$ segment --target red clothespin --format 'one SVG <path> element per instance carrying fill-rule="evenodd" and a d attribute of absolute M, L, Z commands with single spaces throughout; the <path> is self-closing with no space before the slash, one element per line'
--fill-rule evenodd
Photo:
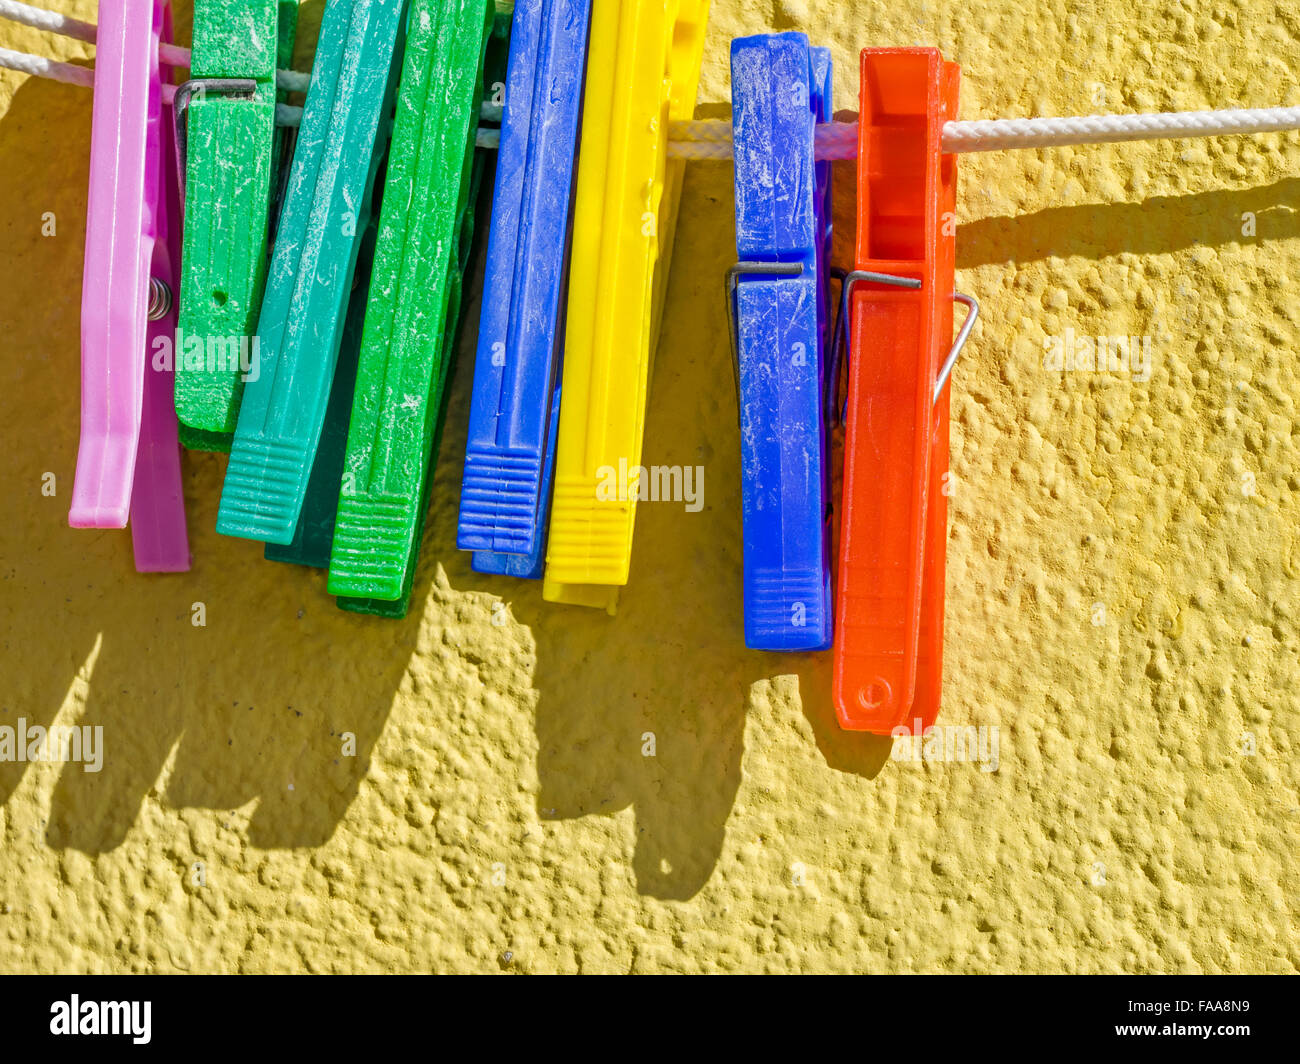
<path fill-rule="evenodd" d="M 844 280 L 840 319 L 849 339 L 843 502 L 834 649 L 833 698 L 843 728 L 886 734 L 899 727 L 925 730 L 937 717 L 942 673 L 949 417 L 947 378 L 979 312 L 974 300 L 954 292 L 956 156 L 941 153 L 944 122 L 956 119 L 960 70 L 934 48 L 866 48 L 861 57 L 856 270 Z M 955 343 L 952 339 L 953 301 L 965 302 L 970 312 Z"/>

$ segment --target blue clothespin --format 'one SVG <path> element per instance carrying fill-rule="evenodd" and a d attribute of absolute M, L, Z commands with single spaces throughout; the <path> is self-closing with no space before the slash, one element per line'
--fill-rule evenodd
<path fill-rule="evenodd" d="M 504 117 L 500 140 L 484 286 L 485 293 L 478 340 L 457 540 L 459 548 L 472 551 L 475 571 L 538 578 L 542 577 L 558 421 L 563 330 L 561 300 L 567 277 L 569 222 L 592 0 L 517 0 L 513 15 Z"/>
<path fill-rule="evenodd" d="M 831 236 L 830 165 L 814 161 L 814 128 L 831 115 L 831 60 L 829 50 L 810 47 L 804 33 L 788 33 L 735 39 L 731 49 L 737 246 L 740 260 L 727 277 L 728 312 L 738 383 L 741 440 L 745 639 L 750 649 L 815 650 L 830 648 L 832 637 L 829 462 L 824 396 L 827 343 L 827 278 Z"/>

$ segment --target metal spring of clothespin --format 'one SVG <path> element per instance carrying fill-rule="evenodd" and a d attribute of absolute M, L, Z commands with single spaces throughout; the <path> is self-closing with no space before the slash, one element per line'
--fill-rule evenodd
<path fill-rule="evenodd" d="M 923 285 L 919 279 L 870 271 L 846 271 L 836 268 L 831 275 L 841 282 L 841 294 L 832 338 L 832 355 L 827 385 L 827 406 L 832 426 L 838 428 L 844 424 L 847 401 L 847 394 L 842 404 L 837 402 L 841 362 L 847 363 L 847 316 L 853 290 L 859 283 L 876 283 L 917 290 Z M 934 402 L 938 402 L 957 360 L 969 337 L 980 312 L 977 298 L 954 290 L 951 299 L 968 307 L 968 313 L 937 374 L 934 389 Z"/>
<path fill-rule="evenodd" d="M 725 285 L 726 299 L 726 315 L 728 326 L 733 369 L 738 399 L 740 395 L 740 351 L 736 301 L 737 290 L 740 278 L 747 275 L 797 277 L 803 274 L 802 264 L 761 261 L 736 262 L 727 272 Z"/>
<path fill-rule="evenodd" d="M 151 276 L 149 280 L 149 300 L 147 310 L 147 317 L 149 321 L 159 321 L 168 314 L 172 307 L 174 298 L 170 286 L 158 278 Z"/>
<path fill-rule="evenodd" d="M 191 101 L 196 98 L 202 99 L 209 94 L 227 96 L 234 99 L 251 100 L 255 98 L 257 83 L 254 79 L 238 78 L 205 77 L 187 80 L 176 88 L 173 106 L 173 117 L 177 150 L 178 183 L 183 197 L 185 192 L 185 165 L 188 154 L 188 129 L 187 114 Z"/>

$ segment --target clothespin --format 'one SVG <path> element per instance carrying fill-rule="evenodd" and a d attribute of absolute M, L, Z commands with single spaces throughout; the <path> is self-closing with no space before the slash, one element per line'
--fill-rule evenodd
<path fill-rule="evenodd" d="M 173 129 L 167 106 L 163 105 L 159 126 L 159 170 L 160 198 L 150 276 L 160 281 L 163 304 L 151 302 L 147 332 L 149 359 L 145 374 L 141 428 L 132 493 L 130 519 L 135 567 L 139 572 L 184 572 L 191 568 L 181 476 L 181 449 L 174 407 L 174 344 L 177 325 L 176 305 L 164 293 L 176 291 L 181 275 L 182 251 L 182 218 Z M 164 7 L 163 40 L 171 40 L 170 11 Z M 155 357 L 170 349 L 173 361 Z"/>
<path fill-rule="evenodd" d="M 362 239 L 325 418 L 301 512 L 293 539 L 289 544 L 265 543 L 264 554 L 267 560 L 325 569 L 329 563 L 359 353 L 378 223 L 374 212 L 378 205 L 373 200 L 371 214 Z"/>
<path fill-rule="evenodd" d="M 543 595 L 548 600 L 615 610 L 618 587 L 627 582 L 638 492 L 645 486 L 639 476 L 649 374 L 667 282 L 684 162 L 667 160 L 668 121 L 690 118 L 696 101 L 709 0 L 628 0 L 594 5 L 576 195 L 555 483 Z"/>
<path fill-rule="evenodd" d="M 326 6 L 257 329 L 257 371 L 246 383 L 217 519 L 218 532 L 280 544 L 292 543 L 304 504 L 328 406 L 361 241 L 370 215 L 373 187 L 387 138 L 401 57 L 406 8 L 404 0 L 339 0 Z"/>
<path fill-rule="evenodd" d="M 506 94 L 508 103 L 500 136 L 495 184 L 482 307 L 459 516 L 458 547 L 473 551 L 472 566 L 477 571 L 541 578 L 559 411 L 559 373 L 564 323 L 559 312 L 569 248 L 569 224 L 590 15 L 592 0 L 519 0 L 514 9 Z"/>
<path fill-rule="evenodd" d="M 468 249 L 468 214 L 475 183 L 475 141 L 482 99 L 484 61 L 495 11 L 491 0 L 414 0 L 392 138 L 327 585 L 344 607 L 389 615 L 405 613 L 419 550 L 460 304 L 461 274 Z"/>
<path fill-rule="evenodd" d="M 174 294 L 179 262 L 180 217 L 170 120 L 158 64 L 159 42 L 171 38 L 170 12 L 164 0 L 107 0 L 101 5 L 94 82 L 85 264 L 83 276 L 81 434 L 69 521 L 73 527 L 122 528 L 131 520 L 136 567 L 141 571 L 185 571 L 189 564 L 176 423 L 172 409 L 172 367 L 169 343 L 175 328 Z"/>
<path fill-rule="evenodd" d="M 814 130 L 831 115 L 831 57 L 828 49 L 811 48 L 802 32 L 734 39 L 731 49 L 737 250 L 740 260 L 728 273 L 728 315 L 739 390 L 744 546 L 745 645 L 763 650 L 820 650 L 832 645 L 829 461 L 823 396 L 826 380 L 827 282 L 831 235 L 830 164 L 814 161 Z"/>
<path fill-rule="evenodd" d="M 192 449 L 230 451 L 245 375 L 251 375 L 250 354 L 266 273 L 268 219 L 280 169 L 275 117 L 277 66 L 287 67 L 291 59 L 298 12 L 296 0 L 196 0 L 190 80 L 179 88 L 175 105 L 178 141 L 185 170 L 186 225 L 176 372 L 176 409 L 183 443 Z"/>
<path fill-rule="evenodd" d="M 422 541 L 433 483 L 433 474 L 447 412 L 447 392 L 444 379 L 419 509 L 419 514 L 414 534 L 415 550 L 399 595 L 396 599 L 340 596 L 336 600 L 338 607 L 347 611 L 394 619 L 404 618 L 408 611 L 419 547 Z M 449 281 L 446 339 L 447 351 L 453 351 L 458 342 L 459 331 L 464 322 L 461 312 L 463 301 L 463 277 L 467 270 L 468 260 L 473 241 L 474 221 L 474 208 L 479 199 L 486 167 L 483 153 L 476 152 L 470 177 L 468 203 L 461 216 L 456 245 L 460 250 Z M 335 499 L 337 503 L 340 493 L 336 486 Z"/>
<path fill-rule="evenodd" d="M 897 727 L 931 726 L 937 714 L 941 687 L 946 526 L 945 478 L 948 470 L 948 375 L 979 313 L 974 299 L 954 292 L 956 155 L 941 153 L 941 128 L 957 116 L 959 69 L 932 48 L 864 49 L 861 70 L 856 270 L 844 279 L 840 317 L 849 339 L 845 457 L 832 693 L 842 727 L 885 734 Z M 953 301 L 964 302 L 970 310 L 957 339 L 952 340 Z"/>

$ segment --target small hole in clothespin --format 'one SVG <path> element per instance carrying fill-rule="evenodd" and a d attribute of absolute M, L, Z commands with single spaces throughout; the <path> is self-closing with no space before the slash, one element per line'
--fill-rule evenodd
<path fill-rule="evenodd" d="M 220 307 L 226 305 L 228 298 L 228 294 L 221 290 L 214 290 L 213 295 L 213 301 L 214 305 Z"/>
<path fill-rule="evenodd" d="M 875 710 L 891 701 L 892 693 L 890 686 L 884 679 L 878 678 L 859 691 L 859 700 L 864 708 L 868 710 Z"/>

